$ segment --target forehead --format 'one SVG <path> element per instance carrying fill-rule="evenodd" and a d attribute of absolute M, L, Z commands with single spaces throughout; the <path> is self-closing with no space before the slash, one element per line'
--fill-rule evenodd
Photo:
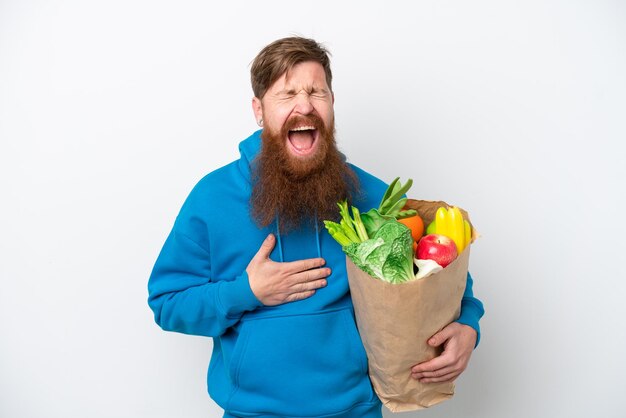
<path fill-rule="evenodd" d="M 306 61 L 297 64 L 280 76 L 270 88 L 270 90 L 277 91 L 287 88 L 308 87 L 312 86 L 314 87 L 328 89 L 325 72 L 323 67 L 320 63 L 312 61 Z"/>

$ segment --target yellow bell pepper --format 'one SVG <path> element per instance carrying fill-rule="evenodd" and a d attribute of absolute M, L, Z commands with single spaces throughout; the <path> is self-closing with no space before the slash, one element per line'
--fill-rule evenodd
<path fill-rule="evenodd" d="M 455 242 L 459 255 L 471 242 L 471 226 L 467 220 L 464 220 L 459 208 L 454 206 L 448 208 L 442 207 L 438 208 L 435 216 L 435 220 L 427 227 L 427 234 L 434 233 L 446 236 Z"/>

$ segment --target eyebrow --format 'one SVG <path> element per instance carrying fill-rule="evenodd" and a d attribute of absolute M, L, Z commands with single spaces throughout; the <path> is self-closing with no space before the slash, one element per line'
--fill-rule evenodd
<path fill-rule="evenodd" d="M 313 86 L 313 87 L 306 89 L 301 89 L 306 91 L 310 94 L 319 93 L 328 93 L 328 90 L 325 88 L 320 88 Z M 277 92 L 279 94 L 296 94 L 296 90 L 293 88 L 286 88 Z"/>

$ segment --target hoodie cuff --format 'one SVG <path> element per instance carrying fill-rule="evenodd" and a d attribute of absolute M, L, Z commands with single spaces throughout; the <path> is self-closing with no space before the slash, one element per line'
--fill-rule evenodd
<path fill-rule="evenodd" d="M 481 302 L 476 299 L 472 298 L 468 300 L 463 300 L 461 304 L 461 312 L 460 316 L 456 321 L 456 322 L 472 327 L 476 331 L 477 335 L 476 343 L 475 344 L 475 349 L 478 345 L 480 340 L 481 333 L 480 332 L 479 319 L 484 315 L 484 310 Z"/>
<path fill-rule="evenodd" d="M 241 316 L 244 312 L 253 310 L 263 305 L 257 298 L 252 291 L 249 284 L 248 272 L 244 272 L 241 276 L 239 276 L 232 281 L 221 281 L 219 287 L 218 296 L 221 309 L 227 318 L 236 318 Z"/>

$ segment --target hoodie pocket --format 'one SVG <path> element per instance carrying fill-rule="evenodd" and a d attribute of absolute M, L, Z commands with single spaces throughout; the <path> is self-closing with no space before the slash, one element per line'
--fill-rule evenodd
<path fill-rule="evenodd" d="M 228 410 L 249 413 L 270 412 L 287 416 L 319 416 L 345 410 L 358 404 L 372 402 L 373 394 L 367 372 L 367 360 L 350 308 L 338 311 L 326 312 L 318 314 L 254 319 L 245 321 L 242 325 L 240 335 L 233 351 L 229 371 L 231 381 L 236 388 L 228 405 Z"/>

